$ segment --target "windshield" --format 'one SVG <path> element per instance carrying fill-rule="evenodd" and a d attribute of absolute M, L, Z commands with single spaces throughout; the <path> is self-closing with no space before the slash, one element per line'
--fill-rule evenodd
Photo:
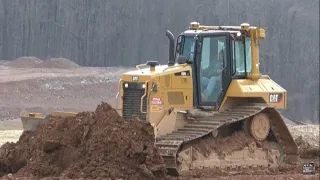
<path fill-rule="evenodd" d="M 194 48 L 195 42 L 194 36 L 185 36 L 183 48 L 183 53 L 182 51 L 183 56 L 185 56 L 189 61 L 193 61 L 195 46 Z"/>
<path fill-rule="evenodd" d="M 215 66 L 216 62 L 217 59 L 222 60 L 218 62 L 225 63 L 226 63 L 226 40 L 226 36 L 209 36 L 203 38 L 202 47 L 201 64 L 201 68 L 203 69 L 208 68 L 211 64 L 211 66 Z"/>

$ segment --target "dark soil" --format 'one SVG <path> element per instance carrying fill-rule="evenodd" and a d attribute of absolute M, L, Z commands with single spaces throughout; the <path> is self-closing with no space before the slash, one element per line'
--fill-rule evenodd
<path fill-rule="evenodd" d="M 163 160 L 154 146 L 154 138 L 152 126 L 148 123 L 134 119 L 130 121 L 124 121 L 114 109 L 108 104 L 103 102 L 96 108 L 95 112 L 82 112 L 73 118 L 59 118 L 51 119 L 46 123 L 40 124 L 35 132 L 24 132 L 17 143 L 8 143 L 3 145 L 0 150 L 0 176 L 5 174 L 12 173 L 14 177 L 29 177 L 33 179 L 38 179 L 46 177 L 87 178 L 93 179 L 97 178 L 146 179 L 165 179 L 166 172 Z"/>

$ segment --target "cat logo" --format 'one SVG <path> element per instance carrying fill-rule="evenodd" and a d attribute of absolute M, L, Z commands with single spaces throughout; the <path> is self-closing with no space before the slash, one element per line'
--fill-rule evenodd
<path fill-rule="evenodd" d="M 272 103 L 278 103 L 282 101 L 282 94 L 281 93 L 277 93 L 275 94 L 270 94 L 269 97 L 269 102 Z"/>
<path fill-rule="evenodd" d="M 137 76 L 132 76 L 132 81 L 138 81 L 139 79 L 139 77 Z"/>
<path fill-rule="evenodd" d="M 188 78 L 181 78 L 181 82 L 184 83 L 188 83 Z"/>

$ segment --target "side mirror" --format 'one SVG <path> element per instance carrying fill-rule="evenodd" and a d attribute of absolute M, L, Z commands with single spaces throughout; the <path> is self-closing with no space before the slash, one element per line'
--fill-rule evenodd
<path fill-rule="evenodd" d="M 159 62 L 157 61 L 147 61 L 146 65 L 151 66 L 158 66 L 159 64 Z"/>
<path fill-rule="evenodd" d="M 179 64 L 183 64 L 187 63 L 187 58 L 185 56 L 181 55 L 180 54 L 177 58 L 178 65 Z"/>

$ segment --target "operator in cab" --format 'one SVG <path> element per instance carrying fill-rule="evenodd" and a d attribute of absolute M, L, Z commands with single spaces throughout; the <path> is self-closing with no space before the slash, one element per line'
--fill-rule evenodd
<path fill-rule="evenodd" d="M 223 68 L 224 55 L 224 51 L 222 49 L 219 53 L 218 58 L 216 59 L 211 59 L 208 67 L 202 70 L 201 85 L 201 94 L 202 100 L 206 101 L 207 100 L 212 100 L 210 99 L 209 99 L 218 84 L 218 82 L 222 82 L 221 81 L 222 76 L 221 76 Z"/>

